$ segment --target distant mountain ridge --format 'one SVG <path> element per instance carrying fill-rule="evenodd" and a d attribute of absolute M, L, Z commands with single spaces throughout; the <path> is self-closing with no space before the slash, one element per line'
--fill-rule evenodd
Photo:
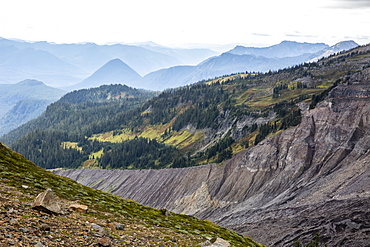
<path fill-rule="evenodd" d="M 336 48 L 331 49 L 328 45 L 321 43 L 312 44 L 289 41 L 284 41 L 279 44 L 267 47 L 251 47 L 237 46 L 233 49 L 220 55 L 208 49 L 184 49 L 163 47 L 152 43 L 129 45 L 118 44 L 110 45 L 97 45 L 92 43 L 80 44 L 54 44 L 46 42 L 37 42 L 33 43 L 0 39 L 0 83 L 11 83 L 29 78 L 33 78 L 43 81 L 47 84 L 61 88 L 79 89 L 85 87 L 99 86 L 105 84 L 121 82 L 133 87 L 143 88 L 153 90 L 163 90 L 167 88 L 173 88 L 228 74 L 249 71 L 265 72 L 271 70 L 275 70 L 296 65 L 313 59 L 319 56 L 336 52 Z M 110 60 L 119 59 L 134 71 L 120 69 L 112 70 L 103 77 L 101 70 Z M 355 43 L 347 48 L 353 48 Z"/>
<path fill-rule="evenodd" d="M 349 50 L 354 48 L 358 46 L 359 45 L 355 42 L 351 40 L 349 41 L 343 41 L 336 44 L 332 46 L 326 48 L 322 50 L 315 53 L 309 61 L 310 62 L 315 62 L 320 59 L 324 57 L 327 57 L 333 54 L 343 51 Z"/>
<path fill-rule="evenodd" d="M 198 81 L 205 80 L 224 75 L 249 71 L 264 72 L 276 70 L 293 66 L 309 61 L 317 54 L 321 54 L 325 51 L 331 54 L 336 52 L 336 50 L 329 50 L 329 46 L 322 43 L 313 44 L 309 43 L 301 43 L 289 41 L 284 41 L 279 44 L 268 47 L 259 48 L 238 46 L 231 50 L 220 55 L 209 58 L 195 66 L 177 66 L 152 72 L 144 76 L 141 82 L 143 88 L 161 90 L 168 88 L 173 88 L 193 83 Z M 353 48 L 359 45 L 352 43 L 348 46 L 341 46 L 344 50 Z"/>
<path fill-rule="evenodd" d="M 116 59 L 111 60 L 104 65 L 96 71 L 90 76 L 78 83 L 68 87 L 66 89 L 72 90 L 76 90 L 86 88 L 98 87 L 105 83 L 107 85 L 112 84 L 117 84 L 117 83 L 130 85 L 131 86 L 135 86 L 135 82 L 139 81 L 142 77 L 140 75 L 120 59 L 116 58 Z"/>
<path fill-rule="evenodd" d="M 65 92 L 65 91 L 47 86 L 43 82 L 35 80 L 26 80 L 13 84 L 0 84 L 0 136 L 38 116 L 44 111 L 49 104 L 59 99 Z"/>
<path fill-rule="evenodd" d="M 45 42 L 30 42 L 0 38 L 0 83 L 12 83 L 26 79 L 37 79 L 43 81 L 48 85 L 59 87 L 66 87 L 78 83 L 112 59 L 119 58 L 139 74 L 144 75 L 156 70 L 173 66 L 194 63 L 194 61 L 201 61 L 217 53 L 207 49 L 180 49 L 164 47 L 142 47 L 138 45 L 126 45 L 122 44 L 106 45 L 98 45 L 93 43 L 77 44 L 57 44 Z"/>
<path fill-rule="evenodd" d="M 249 54 L 250 55 L 261 56 L 269 58 L 275 58 L 294 57 L 299 56 L 306 53 L 315 53 L 324 49 L 328 48 L 329 46 L 323 43 L 302 43 L 291 41 L 283 41 L 280 43 L 272 46 L 266 47 L 251 47 L 237 46 L 233 49 L 227 52 L 236 55 L 245 55 Z"/>

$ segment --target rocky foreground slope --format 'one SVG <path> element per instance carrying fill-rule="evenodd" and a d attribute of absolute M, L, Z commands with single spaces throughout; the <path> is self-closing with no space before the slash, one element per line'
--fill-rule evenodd
<path fill-rule="evenodd" d="M 14 152 L 0 143 L 0 246 L 34 246 L 38 247 L 55 246 L 191 246 L 224 246 L 246 246 L 255 247 L 262 246 L 249 238 L 217 225 L 209 221 L 204 221 L 192 216 L 182 215 L 163 209 L 155 209 L 141 205 L 131 200 L 126 200 L 120 197 L 84 186 L 70 179 L 56 175 L 39 167 L 27 160 L 21 155 Z"/>
<path fill-rule="evenodd" d="M 247 235 L 268 246 L 291 246 L 298 242 L 307 243 L 317 236 L 320 242 L 333 246 L 369 246 L 370 240 L 370 68 L 351 76 L 345 84 L 341 84 L 332 90 L 326 99 L 318 104 L 315 109 L 309 110 L 307 105 L 301 103 L 302 115 L 302 122 L 298 125 L 265 140 L 259 144 L 237 154 L 230 160 L 220 165 L 213 164 L 191 168 L 154 170 L 80 170 L 58 171 L 56 173 L 73 179 L 85 185 L 112 192 L 125 198 L 129 198 L 150 206 L 169 209 L 176 212 L 194 215 L 217 223 Z"/>

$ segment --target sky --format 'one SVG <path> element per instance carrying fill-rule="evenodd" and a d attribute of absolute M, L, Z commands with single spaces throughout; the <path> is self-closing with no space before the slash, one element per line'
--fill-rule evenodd
<path fill-rule="evenodd" d="M 361 45 L 370 43 L 370 0 L 229 0 L 225 1 L 205 0 L 99 0 L 95 1 L 87 0 L 1 0 L 0 9 L 0 37 L 11 39 L 19 39 L 29 41 L 45 41 L 57 43 L 71 43 L 92 42 L 100 44 L 146 42 L 151 41 L 161 45 L 177 47 L 203 46 L 207 44 L 219 45 L 234 44 L 253 46 L 266 46 L 279 43 L 284 40 L 288 40 L 300 42 L 321 42 L 331 45 L 344 40 L 353 40 Z"/>

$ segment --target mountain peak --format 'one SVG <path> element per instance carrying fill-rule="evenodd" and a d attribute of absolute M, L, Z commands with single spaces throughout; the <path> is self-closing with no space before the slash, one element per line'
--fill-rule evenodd
<path fill-rule="evenodd" d="M 348 41 L 343 41 L 339 42 L 332 46 L 332 48 L 339 51 L 340 50 L 348 50 L 356 47 L 359 46 L 355 41 L 351 40 L 346 40 Z"/>
<path fill-rule="evenodd" d="M 261 56 L 269 58 L 274 58 L 293 57 L 298 56 L 309 53 L 315 53 L 330 46 L 323 43 L 302 43 L 294 41 L 289 41 L 285 40 L 278 44 L 266 47 L 246 47 L 239 45 L 226 53 L 231 53 L 237 55 L 243 55 L 248 54 L 257 56 Z"/>
<path fill-rule="evenodd" d="M 104 64 L 101 68 L 98 69 L 95 73 L 101 70 L 108 69 L 106 68 L 112 69 L 116 69 L 123 70 L 121 69 L 133 71 L 133 69 L 120 59 L 118 58 L 114 58 L 116 59 L 113 59 Z"/>
<path fill-rule="evenodd" d="M 114 59 L 113 59 L 107 62 L 106 64 L 125 64 L 121 59 L 117 58 L 116 58 Z"/>
<path fill-rule="evenodd" d="M 126 84 L 130 86 L 135 87 L 135 82 L 141 79 L 141 76 L 127 64 L 118 58 L 116 58 L 109 61 L 93 73 L 93 74 L 82 81 L 68 88 L 73 90 L 86 88 L 97 87 L 102 85 L 115 84 L 117 83 Z"/>
<path fill-rule="evenodd" d="M 33 79 L 28 79 L 21 81 L 17 83 L 17 85 L 30 86 L 42 86 L 40 85 L 46 86 L 43 82 Z"/>

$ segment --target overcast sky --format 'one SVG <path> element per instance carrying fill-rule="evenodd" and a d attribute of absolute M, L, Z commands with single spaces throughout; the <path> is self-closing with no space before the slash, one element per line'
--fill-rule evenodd
<path fill-rule="evenodd" d="M 370 43 L 370 0 L 228 0 L 224 1 L 204 0 L 107 0 L 100 1 L 80 0 L 3 0 L 0 6 L 0 37 L 20 39 L 31 41 L 46 41 L 60 43 L 94 42 L 99 44 L 112 43 L 127 43 L 151 41 L 163 45 L 181 46 L 185 44 L 242 44 L 256 46 L 263 46 L 275 44 L 285 40 L 289 40 L 301 42 L 322 42 L 331 45 L 343 40 L 353 40 L 360 44 Z"/>

